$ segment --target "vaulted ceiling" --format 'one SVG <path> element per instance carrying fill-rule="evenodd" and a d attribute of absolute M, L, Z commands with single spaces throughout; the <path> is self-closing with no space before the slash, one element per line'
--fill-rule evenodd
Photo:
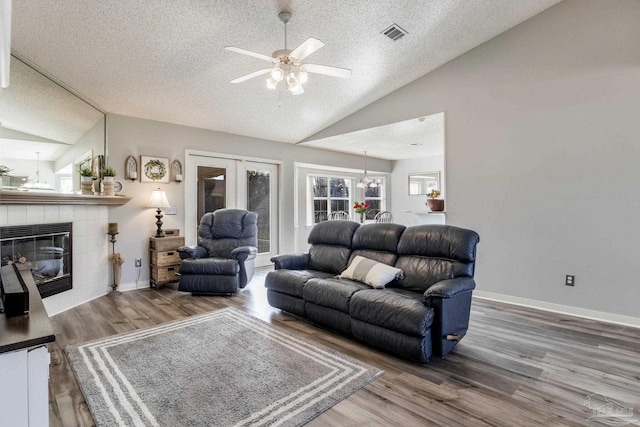
<path fill-rule="evenodd" d="M 13 4 L 12 50 L 108 112 L 290 143 L 301 141 L 553 5 L 560 0 L 375 0 L 282 0 L 202 1 L 148 0 L 126 1 L 88 0 L 15 0 Z M 268 90 L 263 77 L 232 85 L 230 80 L 269 66 L 267 62 L 224 50 L 224 46 L 234 46 L 268 55 L 284 46 L 284 27 L 277 17 L 281 10 L 289 10 L 293 15 L 288 27 L 288 48 L 292 49 L 311 36 L 322 40 L 326 45 L 308 58 L 308 62 L 352 69 L 353 75 L 346 80 L 311 73 L 303 95 L 294 96 L 282 90 Z M 409 33 L 398 41 L 393 41 L 381 33 L 394 23 Z M 355 143 L 345 151 L 362 152 Z"/>

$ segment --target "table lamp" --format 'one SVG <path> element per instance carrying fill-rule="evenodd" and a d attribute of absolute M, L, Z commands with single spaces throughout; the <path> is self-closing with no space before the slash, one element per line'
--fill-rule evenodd
<path fill-rule="evenodd" d="M 157 209 L 156 219 L 157 218 L 156 224 L 157 228 L 157 232 L 155 236 L 157 238 L 165 237 L 164 233 L 161 228 L 163 223 L 160 219 L 163 217 L 162 213 L 162 209 L 166 208 L 171 206 L 166 196 L 165 191 L 159 189 L 152 191 L 151 196 L 148 203 L 147 207 Z"/>

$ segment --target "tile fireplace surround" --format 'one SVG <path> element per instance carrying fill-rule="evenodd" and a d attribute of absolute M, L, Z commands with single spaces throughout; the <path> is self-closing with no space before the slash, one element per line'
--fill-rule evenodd
<path fill-rule="evenodd" d="M 5 205 L 0 207 L 0 226 L 7 226 L 68 222 L 73 222 L 73 245 L 72 250 L 73 266 L 73 289 L 43 299 L 48 315 L 51 316 L 75 306 L 105 294 L 110 290 L 109 283 L 109 240 L 107 235 L 108 227 L 108 207 L 97 205 Z"/>

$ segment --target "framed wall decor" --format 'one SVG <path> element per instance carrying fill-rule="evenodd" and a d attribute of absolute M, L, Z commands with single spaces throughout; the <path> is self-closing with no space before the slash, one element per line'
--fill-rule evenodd
<path fill-rule="evenodd" d="M 170 174 L 169 167 L 169 159 L 167 158 L 152 156 L 141 156 L 140 168 L 141 168 L 140 178 L 141 182 L 168 183 Z"/>

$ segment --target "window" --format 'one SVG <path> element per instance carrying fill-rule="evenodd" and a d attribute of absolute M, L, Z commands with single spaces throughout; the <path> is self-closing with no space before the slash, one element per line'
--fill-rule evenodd
<path fill-rule="evenodd" d="M 312 199 L 311 213 L 313 218 L 312 223 L 315 224 L 327 220 L 329 213 L 336 211 L 345 211 L 351 215 L 351 206 L 352 202 L 351 193 L 352 180 L 348 178 L 317 175 L 308 175 L 310 200 Z"/>
<path fill-rule="evenodd" d="M 374 187 L 370 185 L 364 189 L 365 195 L 364 201 L 370 205 L 370 207 L 367 213 L 366 218 L 368 220 L 373 220 L 376 214 L 379 212 L 386 210 L 385 195 L 385 178 L 373 178 L 370 180 L 378 185 Z"/>

